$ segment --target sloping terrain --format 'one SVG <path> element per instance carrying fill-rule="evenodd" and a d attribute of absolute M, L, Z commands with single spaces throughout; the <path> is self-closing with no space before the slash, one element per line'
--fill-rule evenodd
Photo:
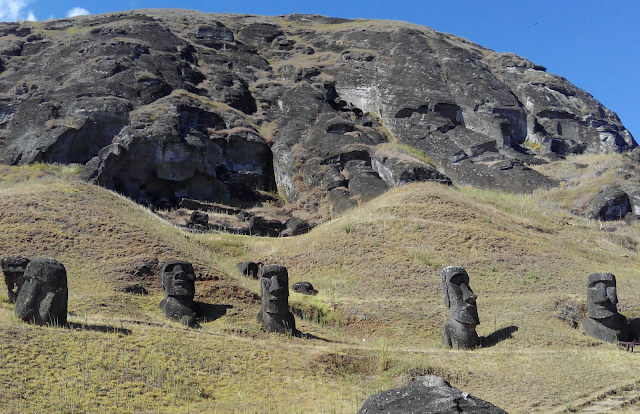
<path fill-rule="evenodd" d="M 521 195 L 419 182 L 397 188 L 301 236 L 274 239 L 217 233 L 205 234 L 186 233 L 116 193 L 81 182 L 72 167 L 45 165 L 0 168 L 0 251 L 2 255 L 51 256 L 65 264 L 69 279 L 69 327 L 38 327 L 18 322 L 4 294 L 0 299 L 1 412 L 215 412 L 354 413 L 370 393 L 403 385 L 425 372 L 442 376 L 457 387 L 514 413 L 549 413 L 577 407 L 615 390 L 631 389 L 639 384 L 638 355 L 585 336 L 579 324 L 586 300 L 586 275 L 605 270 L 617 275 L 619 310 L 630 319 L 640 314 L 640 279 L 638 275 L 640 228 L 637 223 L 600 223 L 569 212 L 572 188 L 588 188 L 593 175 L 609 182 L 621 179 L 618 174 L 606 175 L 625 161 L 620 155 L 574 157 L 570 160 L 588 167 L 567 171 L 565 161 L 549 164 L 547 174 L 567 184 L 552 190 Z M 289 300 L 304 339 L 265 333 L 254 319 L 260 307 L 258 282 L 237 274 L 235 263 L 248 260 L 282 264 L 289 268 L 290 282 L 311 281 L 320 294 L 312 297 L 292 293 Z M 471 351 L 445 350 L 440 343 L 440 329 L 448 317 L 441 295 L 439 271 L 446 265 L 465 265 L 478 301 L 484 347 Z M 196 296 L 209 320 L 195 331 L 166 320 L 157 306 L 162 297 L 154 264 L 175 258 L 191 261 L 197 270 Z M 149 296 L 123 292 L 124 287 L 138 284 L 149 290 Z"/>

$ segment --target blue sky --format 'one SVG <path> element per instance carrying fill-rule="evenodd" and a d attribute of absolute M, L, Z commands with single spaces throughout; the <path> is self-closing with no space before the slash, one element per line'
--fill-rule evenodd
<path fill-rule="evenodd" d="M 428 26 L 436 30 L 452 33 L 499 52 L 513 52 L 547 68 L 549 72 L 563 76 L 579 87 L 586 90 L 606 106 L 616 112 L 635 138 L 640 142 L 640 0 L 398 0 L 392 1 L 370 0 L 270 0 L 184 0 L 179 2 L 163 0 L 121 0 L 99 1 L 75 0 L 0 0 L 0 21 L 57 19 L 76 14 L 94 14 L 142 8 L 181 8 L 220 13 L 241 13 L 274 15 L 296 13 L 320 14 L 337 17 L 400 20 Z"/>

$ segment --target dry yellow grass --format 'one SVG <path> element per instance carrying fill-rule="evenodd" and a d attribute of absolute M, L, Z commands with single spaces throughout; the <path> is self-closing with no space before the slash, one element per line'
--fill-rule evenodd
<path fill-rule="evenodd" d="M 632 318 L 640 312 L 640 280 L 638 272 L 640 225 L 622 225 L 612 232 L 601 232 L 599 224 L 568 213 L 569 188 L 523 196 L 422 183 L 394 189 L 373 201 L 300 237 L 272 239 L 222 234 L 188 234 L 116 194 L 76 181 L 73 171 L 61 167 L 41 166 L 24 168 L 0 167 L 0 255 L 54 256 L 68 267 L 70 296 L 69 305 L 71 327 L 37 327 L 21 323 L 12 316 L 13 308 L 2 295 L 0 313 L 0 412 L 213 412 L 352 413 L 375 391 L 404 385 L 418 374 L 433 373 L 447 378 L 453 385 L 515 413 L 545 413 L 573 408 L 607 391 L 639 382 L 638 355 L 590 338 L 554 316 L 557 306 L 568 301 L 584 304 L 586 275 L 599 270 L 615 273 L 622 312 Z M 150 285 L 150 296 L 137 296 L 117 291 L 124 270 L 134 258 L 189 259 L 208 280 L 197 283 L 197 299 L 219 313 L 199 330 L 189 330 L 165 320 L 157 306 L 162 296 L 159 285 Z M 321 291 L 315 298 L 292 294 L 290 303 L 308 319 L 296 319 L 300 330 L 320 339 L 291 338 L 263 332 L 254 319 L 260 305 L 252 293 L 259 293 L 259 282 L 239 276 L 234 264 L 248 259 L 286 265 L 292 282 L 307 280 Z M 478 298 L 481 337 L 508 330 L 513 336 L 476 351 L 447 350 L 440 346 L 440 329 L 448 314 L 441 297 L 439 271 L 446 265 L 465 265 Z M 615 156 L 600 162 L 617 162 Z"/>

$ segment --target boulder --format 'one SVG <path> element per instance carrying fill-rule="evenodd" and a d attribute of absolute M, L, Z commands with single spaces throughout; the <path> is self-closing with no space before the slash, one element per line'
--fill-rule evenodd
<path fill-rule="evenodd" d="M 452 386 L 442 378 L 435 376 L 421 376 L 407 386 L 380 392 L 367 398 L 357 414 L 371 414 L 375 413 L 396 414 L 430 414 L 434 413 L 443 414 L 506 414 L 506 411 L 488 402 L 475 397 Z"/>
<path fill-rule="evenodd" d="M 604 221 L 622 220 L 626 215 L 627 213 L 632 212 L 632 208 L 629 196 L 625 191 L 618 187 L 601 190 L 587 205 L 587 216 L 592 219 L 596 219 Z"/>
<path fill-rule="evenodd" d="M 318 291 L 314 289 L 313 285 L 309 282 L 297 282 L 292 285 L 292 291 L 298 293 L 308 295 L 315 295 L 319 292 Z"/>
<path fill-rule="evenodd" d="M 241 274 L 245 276 L 252 277 L 250 278 L 256 279 L 258 278 L 259 266 L 257 263 L 253 262 L 242 262 L 236 264 L 236 267 Z"/>

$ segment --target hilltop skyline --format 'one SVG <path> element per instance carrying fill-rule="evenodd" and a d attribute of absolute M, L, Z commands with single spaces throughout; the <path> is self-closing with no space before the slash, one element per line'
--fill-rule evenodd
<path fill-rule="evenodd" d="M 108 2 L 69 0 L 46 2 L 42 0 L 0 0 L 0 21 L 29 20 L 35 21 L 144 8 L 182 8 L 214 13 L 226 13 L 275 15 L 296 13 L 328 15 L 333 17 L 400 20 L 430 27 L 435 30 L 450 33 L 499 52 L 515 53 L 547 68 L 548 72 L 563 76 L 577 86 L 587 91 L 603 104 L 616 113 L 638 142 L 640 138 L 640 83 L 636 70 L 640 65 L 640 50 L 637 46 L 640 30 L 635 23 L 640 16 L 640 3 L 630 0 L 616 1 L 615 6 L 594 0 L 582 1 L 571 0 L 561 3 L 545 0 L 529 3 L 491 1 L 473 2 L 462 0 L 405 1 L 401 2 L 365 1 L 341 2 L 330 0 L 319 3 L 308 0 L 290 1 L 239 0 L 234 2 L 218 2 L 195 0 L 176 2 L 165 0 L 115 0 Z"/>

